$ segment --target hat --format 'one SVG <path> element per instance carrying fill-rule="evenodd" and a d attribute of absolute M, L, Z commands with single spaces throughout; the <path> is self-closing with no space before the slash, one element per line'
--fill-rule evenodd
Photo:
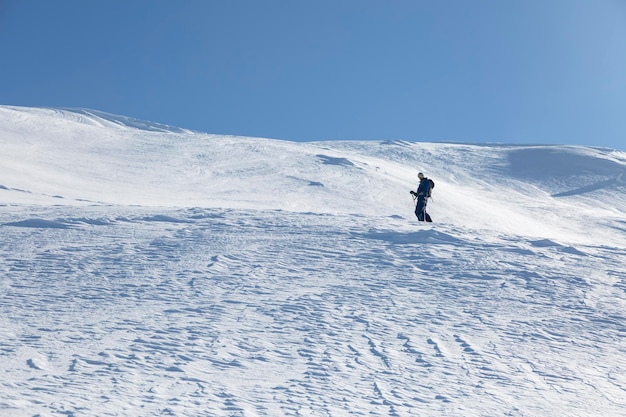
<path fill-rule="evenodd" d="M 421 171 L 420 173 L 419 171 L 418 176 L 424 176 L 424 175 Z"/>

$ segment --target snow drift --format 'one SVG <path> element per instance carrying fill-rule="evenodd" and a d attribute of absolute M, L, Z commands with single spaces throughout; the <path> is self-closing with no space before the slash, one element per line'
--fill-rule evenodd
<path fill-rule="evenodd" d="M 466 416 L 619 415 L 626 412 L 625 344 L 626 272 L 626 153 L 590 147 L 353 141 L 307 143 L 212 135 L 86 110 L 0 107 L 0 112 L 0 204 L 2 316 L 0 415 L 300 415 L 462 415 Z M 417 224 L 409 191 L 416 187 L 418 170 L 437 182 L 429 209 L 435 224 Z"/>

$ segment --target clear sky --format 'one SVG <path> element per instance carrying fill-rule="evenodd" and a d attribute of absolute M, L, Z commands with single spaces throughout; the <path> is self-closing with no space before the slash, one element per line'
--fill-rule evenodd
<path fill-rule="evenodd" d="M 210 133 L 266 137 L 292 140 L 389 139 L 424 141 L 581 144 L 626 149 L 626 0 L 100 0 L 0 0 L 0 104 L 12 105 L 89 108 Z"/>

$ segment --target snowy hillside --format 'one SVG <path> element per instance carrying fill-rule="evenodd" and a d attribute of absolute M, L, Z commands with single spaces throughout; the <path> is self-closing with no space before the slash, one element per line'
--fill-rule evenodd
<path fill-rule="evenodd" d="M 0 107 L 0 332 L 0 416 L 112 416 L 116 415 L 235 416 L 621 416 L 626 409 L 626 153 L 607 149 L 566 146 L 519 146 L 360 141 L 307 143 L 210 135 L 93 111 Z M 416 188 L 418 170 L 436 181 L 430 208 L 433 224 L 417 223 L 409 190 Z"/>

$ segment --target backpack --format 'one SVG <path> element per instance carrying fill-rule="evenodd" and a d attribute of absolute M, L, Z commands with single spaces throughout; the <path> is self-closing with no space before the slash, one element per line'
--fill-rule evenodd
<path fill-rule="evenodd" d="M 430 198 L 432 193 L 432 191 L 435 186 L 434 180 L 428 179 L 429 183 L 429 188 L 427 197 Z"/>

